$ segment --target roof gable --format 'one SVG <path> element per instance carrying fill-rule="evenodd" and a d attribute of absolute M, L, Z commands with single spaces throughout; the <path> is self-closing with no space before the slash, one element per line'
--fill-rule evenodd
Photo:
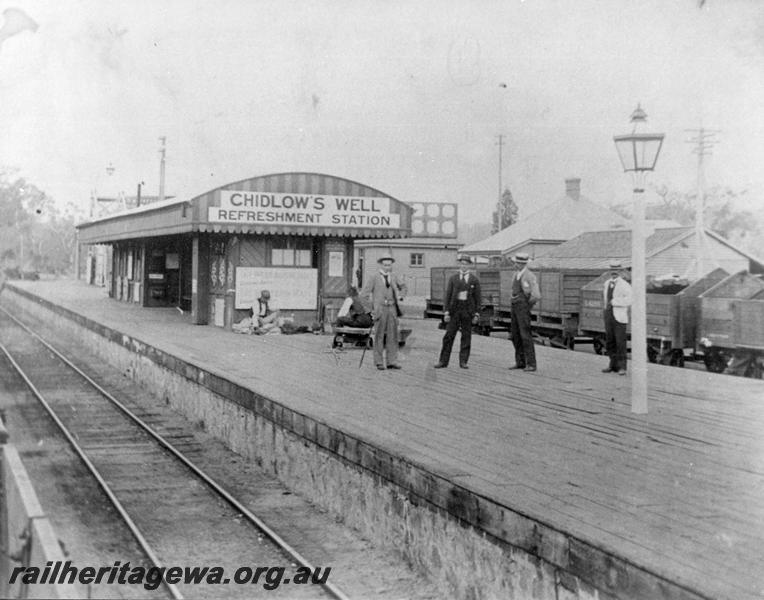
<path fill-rule="evenodd" d="M 564 242 L 586 231 L 599 228 L 627 226 L 628 220 L 604 206 L 595 203 L 581 196 L 577 200 L 567 195 L 486 239 L 465 247 L 462 251 L 466 253 L 502 253 L 530 240 Z"/>
<path fill-rule="evenodd" d="M 533 261 L 534 266 L 538 268 L 597 268 L 608 269 L 609 259 L 620 259 L 625 266 L 631 263 L 631 230 L 586 231 L 574 238 L 553 248 L 549 252 Z M 695 235 L 694 227 L 671 227 L 673 228 L 656 229 L 646 240 L 646 258 L 650 259 L 681 243 Z M 706 235 L 724 244 L 741 256 L 755 263 L 760 262 L 753 256 L 733 246 L 716 234 L 706 230 Z"/>

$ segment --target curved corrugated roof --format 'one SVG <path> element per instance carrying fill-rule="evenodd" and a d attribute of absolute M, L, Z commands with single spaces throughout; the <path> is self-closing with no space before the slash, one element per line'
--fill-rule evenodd
<path fill-rule="evenodd" d="M 223 185 L 187 200 L 176 199 L 148 204 L 79 224 L 80 240 L 84 243 L 99 243 L 164 235 L 175 235 L 200 231 L 205 232 L 276 234 L 370 238 L 399 238 L 410 234 L 413 209 L 405 203 L 372 187 L 344 178 L 326 174 L 306 172 L 283 172 L 252 177 Z M 399 216 L 396 227 L 374 227 L 375 223 L 353 221 L 345 225 L 328 226 L 294 225 L 288 223 L 220 221 L 208 219 L 210 208 L 220 206 L 221 192 L 230 190 L 250 192 L 300 194 L 319 196 L 380 197 L 389 200 L 389 214 Z"/>

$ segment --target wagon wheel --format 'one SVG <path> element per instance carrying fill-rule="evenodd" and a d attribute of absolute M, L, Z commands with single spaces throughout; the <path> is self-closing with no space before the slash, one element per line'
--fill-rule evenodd
<path fill-rule="evenodd" d="M 672 366 L 680 367 L 680 368 L 684 367 L 684 353 L 682 349 L 675 349 L 671 352 L 671 356 L 669 364 Z"/>
<path fill-rule="evenodd" d="M 575 348 L 575 339 L 574 335 L 569 334 L 565 334 L 563 337 L 563 343 L 566 348 L 570 350 L 574 350 Z"/>
<path fill-rule="evenodd" d="M 704 362 L 708 371 L 715 373 L 722 373 L 726 368 L 728 360 L 722 351 L 712 347 L 704 356 Z"/>
<path fill-rule="evenodd" d="M 752 361 L 751 360 L 744 373 L 744 377 L 763 379 L 764 369 L 761 363 L 759 363 L 755 356 Z"/>
<path fill-rule="evenodd" d="M 601 337 L 594 337 L 593 340 L 593 346 L 594 352 L 598 355 L 603 355 L 605 345 Z"/>

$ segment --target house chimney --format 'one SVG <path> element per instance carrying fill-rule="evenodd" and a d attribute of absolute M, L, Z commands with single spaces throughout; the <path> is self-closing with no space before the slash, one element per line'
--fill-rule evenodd
<path fill-rule="evenodd" d="M 581 178 L 569 178 L 565 180 L 566 190 L 566 195 L 570 197 L 574 200 L 579 200 L 580 196 L 580 186 Z"/>

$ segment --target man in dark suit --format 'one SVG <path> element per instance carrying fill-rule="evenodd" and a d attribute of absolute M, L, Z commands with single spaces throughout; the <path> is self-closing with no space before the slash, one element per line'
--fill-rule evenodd
<path fill-rule="evenodd" d="M 469 273 L 469 268 L 472 262 L 469 256 L 458 256 L 459 271 L 449 279 L 446 291 L 444 321 L 446 325 L 446 332 L 443 339 L 439 361 L 434 368 L 447 368 L 457 330 L 461 331 L 459 359 L 459 364 L 461 368 L 467 369 L 471 346 L 472 325 L 478 323 L 481 304 L 481 298 L 480 283 L 476 275 Z"/>

